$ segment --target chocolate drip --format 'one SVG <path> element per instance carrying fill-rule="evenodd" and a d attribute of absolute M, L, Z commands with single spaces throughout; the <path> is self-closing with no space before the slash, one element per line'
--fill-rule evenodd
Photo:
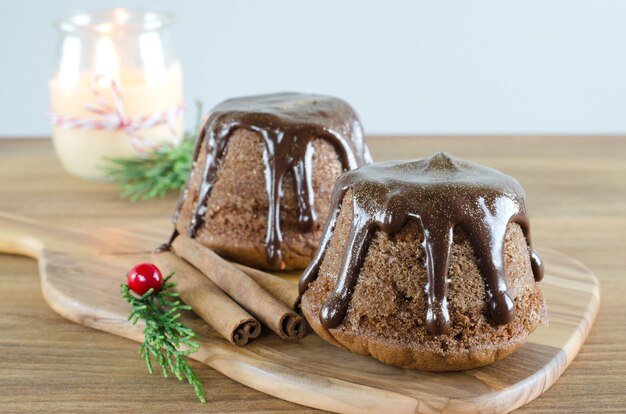
<path fill-rule="evenodd" d="M 454 228 L 458 225 L 465 230 L 473 246 L 485 282 L 489 312 L 495 324 L 509 323 L 515 317 L 515 304 L 507 292 L 504 275 L 504 240 L 508 223 L 514 222 L 520 225 L 527 240 L 535 280 L 540 281 L 543 275 L 543 266 L 537 253 L 532 249 L 523 189 L 516 180 L 493 169 L 455 158 L 445 153 L 437 153 L 426 160 L 378 163 L 345 173 L 338 180 L 334 189 L 330 214 L 326 224 L 322 241 L 315 257 L 300 279 L 300 294 L 304 293 L 312 281 L 316 279 L 338 217 L 341 204 L 347 191 L 352 191 L 353 221 L 341 267 L 334 290 L 321 308 L 320 321 L 326 329 L 337 327 L 345 317 L 370 240 L 378 229 L 392 235 L 399 232 L 408 220 L 418 220 L 423 232 L 423 248 L 425 256 L 427 310 L 426 327 L 432 334 L 442 334 L 449 330 L 451 323 L 448 307 L 448 272 Z"/>
<path fill-rule="evenodd" d="M 259 134 L 263 138 L 264 148 L 263 159 L 267 193 L 269 202 L 267 228 L 265 243 L 268 263 L 277 268 L 283 267 L 280 213 L 283 179 L 289 171 L 294 177 L 298 214 L 298 226 L 304 232 L 312 231 L 317 221 L 317 214 L 314 207 L 314 197 L 312 177 L 313 140 L 321 139 L 333 144 L 345 172 L 372 161 L 369 152 L 363 141 L 362 131 L 355 113 L 344 101 L 324 96 L 289 94 L 267 95 L 229 100 L 217 106 L 208 117 L 200 133 L 194 155 L 194 164 L 198 159 L 201 144 L 207 146 L 207 159 L 202 172 L 202 182 L 188 233 L 192 238 L 204 222 L 209 196 L 216 180 L 220 162 L 225 153 L 229 139 L 236 130 L 243 129 Z M 184 198 L 180 199 L 174 222 L 178 215 Z"/>
<path fill-rule="evenodd" d="M 173 242 L 179 234 L 177 230 L 175 229 L 174 229 L 167 242 L 164 243 L 160 245 L 155 249 L 154 249 L 153 253 L 162 253 L 166 252 L 171 251 L 171 246 Z"/>

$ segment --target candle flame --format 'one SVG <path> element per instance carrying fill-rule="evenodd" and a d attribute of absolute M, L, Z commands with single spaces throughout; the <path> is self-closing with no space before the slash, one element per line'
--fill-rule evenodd
<path fill-rule="evenodd" d="M 130 14 L 128 10 L 123 8 L 117 8 L 112 11 L 113 16 L 113 20 L 117 23 L 127 23 L 130 18 Z"/>
<path fill-rule="evenodd" d="M 111 34 L 111 33 L 113 30 L 113 23 L 100 23 L 96 28 L 96 29 L 99 33 L 106 34 Z"/>

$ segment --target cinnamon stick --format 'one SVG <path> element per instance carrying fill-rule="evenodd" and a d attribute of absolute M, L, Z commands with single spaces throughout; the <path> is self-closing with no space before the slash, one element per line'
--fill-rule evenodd
<path fill-rule="evenodd" d="M 239 346 L 245 346 L 249 340 L 257 337 L 261 331 L 261 327 L 258 321 L 242 308 L 212 282 L 195 268 L 169 251 L 159 251 L 153 253 L 152 258 L 159 268 L 168 274 L 172 271 L 176 272 L 176 285 L 174 289 L 185 303 L 192 306 L 194 312 L 202 319 L 233 344 Z"/>
<path fill-rule="evenodd" d="M 180 257 L 185 259 L 199 270 L 234 300 L 273 331 L 286 340 L 299 340 L 304 336 L 307 327 L 305 319 L 299 315 L 264 289 L 253 279 L 230 263 L 219 256 L 211 250 L 185 235 L 178 235 L 171 244 L 171 248 Z"/>
<path fill-rule="evenodd" d="M 231 263 L 237 268 L 245 273 L 271 294 L 290 308 L 295 310 L 299 300 L 298 285 L 285 279 L 260 270 L 256 269 L 237 263 Z"/>

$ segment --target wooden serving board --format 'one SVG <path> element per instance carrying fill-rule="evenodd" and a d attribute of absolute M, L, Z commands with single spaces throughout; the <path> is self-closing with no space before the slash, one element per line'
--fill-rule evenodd
<path fill-rule="evenodd" d="M 539 327 L 523 347 L 507 358 L 488 366 L 463 372 L 433 373 L 402 369 L 382 364 L 371 358 L 352 354 L 329 345 L 312 333 L 297 343 L 284 342 L 274 335 L 267 333 L 243 348 L 234 347 L 191 313 L 184 315 L 185 319 L 201 337 L 201 348 L 191 357 L 250 387 L 285 400 L 334 412 L 363 412 L 424 413 L 447 412 L 477 413 L 508 412 L 534 399 L 551 386 L 571 362 L 582 345 L 594 321 L 600 303 L 600 289 L 597 279 L 584 265 L 569 257 L 551 250 L 540 249 L 547 270 L 541 286 L 548 304 L 549 327 Z M 149 252 L 162 241 L 162 235 L 145 230 L 138 232 L 127 229 L 107 229 L 94 234 L 47 227 L 16 216 L 0 213 L 0 252 L 26 255 L 38 259 L 44 297 L 53 310 L 75 322 L 137 341 L 142 341 L 142 330 L 126 321 L 130 306 L 120 297 L 119 288 L 128 269 L 138 262 L 149 260 Z"/>

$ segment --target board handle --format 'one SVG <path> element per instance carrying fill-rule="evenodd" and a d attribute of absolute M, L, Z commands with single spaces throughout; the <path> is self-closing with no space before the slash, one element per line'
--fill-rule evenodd
<path fill-rule="evenodd" d="M 16 254 L 34 258 L 39 258 L 44 248 L 56 250 L 72 251 L 77 249 L 83 250 L 87 247 L 78 240 L 72 232 L 57 228 L 46 226 L 33 220 L 4 212 L 0 212 L 0 253 Z"/>

